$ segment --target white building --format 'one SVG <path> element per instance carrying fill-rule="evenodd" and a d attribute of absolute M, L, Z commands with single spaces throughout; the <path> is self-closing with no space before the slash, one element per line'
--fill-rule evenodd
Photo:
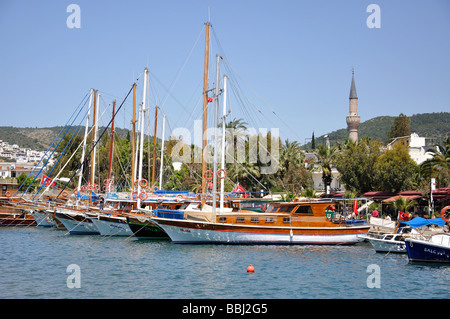
<path fill-rule="evenodd" d="M 420 164 L 426 160 L 432 158 L 432 155 L 429 153 L 427 153 L 426 140 L 427 139 L 423 137 L 419 137 L 419 135 L 415 133 L 412 133 L 408 141 L 409 143 L 409 153 L 412 159 L 418 164 Z"/>
<path fill-rule="evenodd" d="M 410 136 L 399 137 L 395 139 L 387 145 L 387 149 L 391 149 L 392 145 L 399 141 L 403 141 L 407 145 L 409 145 L 409 154 L 412 159 L 419 165 L 428 159 L 432 158 L 432 155 L 426 151 L 430 148 L 426 146 L 426 137 L 420 137 L 416 132 L 410 134 Z"/>

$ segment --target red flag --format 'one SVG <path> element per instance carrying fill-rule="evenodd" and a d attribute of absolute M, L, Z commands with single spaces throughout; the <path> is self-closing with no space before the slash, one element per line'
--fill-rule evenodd
<path fill-rule="evenodd" d="M 237 184 L 233 190 L 232 192 L 246 192 L 246 191 L 241 185 Z"/>
<path fill-rule="evenodd" d="M 57 184 L 56 183 L 52 181 L 54 180 L 46 175 L 42 175 L 42 177 L 40 183 L 41 185 L 45 183 L 46 186 L 50 186 L 53 187 Z"/>
<path fill-rule="evenodd" d="M 408 221 L 409 219 L 409 214 L 401 212 L 402 211 L 399 211 L 398 216 L 398 218 L 396 218 L 404 221 Z"/>
<path fill-rule="evenodd" d="M 232 192 L 235 193 L 245 193 L 247 192 L 241 185 L 237 184 L 233 190 Z M 247 194 L 244 194 L 243 197 L 246 198 L 247 198 Z"/>
<path fill-rule="evenodd" d="M 208 98 L 208 103 L 213 102 L 213 98 L 209 97 Z"/>
<path fill-rule="evenodd" d="M 353 212 L 356 214 L 354 215 L 358 215 L 358 206 L 356 198 L 354 201 Z"/>

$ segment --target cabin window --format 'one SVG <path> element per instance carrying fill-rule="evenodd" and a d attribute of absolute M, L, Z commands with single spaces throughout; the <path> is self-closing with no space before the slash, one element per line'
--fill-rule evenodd
<path fill-rule="evenodd" d="M 251 217 L 251 222 L 253 222 L 258 223 L 259 221 L 259 217 Z"/>
<path fill-rule="evenodd" d="M 237 217 L 236 220 L 236 222 L 245 222 L 245 217 Z"/>
<path fill-rule="evenodd" d="M 306 205 L 308 206 L 299 206 L 295 213 L 304 214 L 313 214 L 313 213 L 312 209 L 310 205 Z"/>
<path fill-rule="evenodd" d="M 284 217 L 283 220 L 284 223 L 290 223 L 290 217 Z"/>
<path fill-rule="evenodd" d="M 279 212 L 290 213 L 293 209 L 296 206 L 290 205 L 288 206 L 281 206 L 279 210 Z"/>
<path fill-rule="evenodd" d="M 227 218 L 225 217 L 219 217 L 219 222 L 224 222 L 222 223 L 226 222 Z"/>
<path fill-rule="evenodd" d="M 277 209 L 277 207 L 273 207 L 275 206 L 269 204 L 268 206 L 267 204 L 267 207 L 266 212 L 271 213 L 272 211 L 272 213 L 276 211 Z"/>
<path fill-rule="evenodd" d="M 266 223 L 272 223 L 274 221 L 273 217 L 266 217 L 265 220 Z"/>

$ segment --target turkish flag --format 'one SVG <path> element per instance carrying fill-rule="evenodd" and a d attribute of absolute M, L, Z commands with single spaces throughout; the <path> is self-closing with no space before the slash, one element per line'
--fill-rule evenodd
<path fill-rule="evenodd" d="M 235 193 L 244 193 L 248 192 L 240 185 L 238 183 L 233 190 L 232 192 Z M 242 197 L 247 198 L 247 194 L 243 194 L 245 195 Z"/>
<path fill-rule="evenodd" d="M 53 187 L 57 184 L 54 182 L 53 183 L 53 179 L 48 177 L 47 175 L 43 175 L 40 182 L 41 185 L 45 183 L 46 186 L 50 186 Z"/>
<path fill-rule="evenodd" d="M 355 198 L 353 208 L 353 213 L 354 211 L 355 215 L 358 215 L 358 205 L 356 200 Z"/>
<path fill-rule="evenodd" d="M 211 102 L 213 102 L 213 98 L 209 97 L 208 98 L 208 103 Z"/>

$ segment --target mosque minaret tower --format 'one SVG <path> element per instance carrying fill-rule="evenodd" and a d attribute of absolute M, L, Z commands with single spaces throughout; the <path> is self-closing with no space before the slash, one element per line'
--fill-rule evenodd
<path fill-rule="evenodd" d="M 360 117 L 358 114 L 358 100 L 355 83 L 354 76 L 354 70 L 352 70 L 352 79 L 349 98 L 349 116 L 346 117 L 347 126 L 349 133 L 349 139 L 355 143 L 358 143 L 358 131 L 360 124 Z"/>

